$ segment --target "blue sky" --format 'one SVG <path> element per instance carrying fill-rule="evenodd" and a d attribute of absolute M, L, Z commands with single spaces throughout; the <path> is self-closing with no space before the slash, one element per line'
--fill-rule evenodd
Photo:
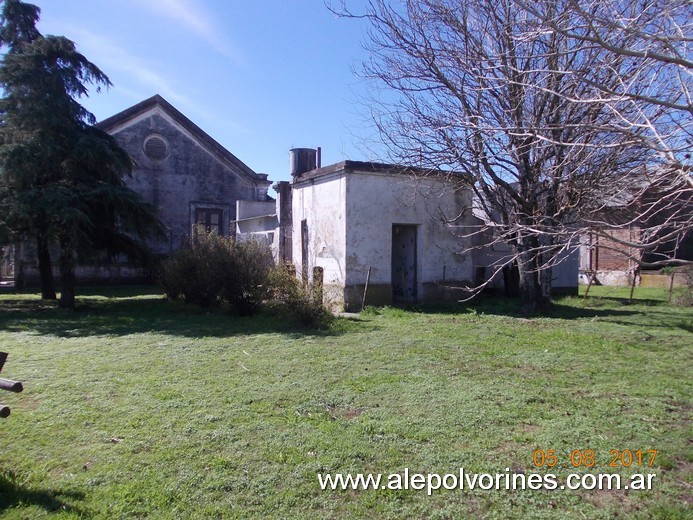
<path fill-rule="evenodd" d="M 108 75 L 115 86 L 100 93 L 93 92 L 81 103 L 101 120 L 158 93 L 255 171 L 268 174 L 273 181 L 289 179 L 289 148 L 321 146 L 323 166 L 346 159 L 361 160 L 376 159 L 363 142 L 371 134 L 366 111 L 359 101 L 367 86 L 352 73 L 366 57 L 361 46 L 365 29 L 363 22 L 336 18 L 324 5 L 323 0 L 35 0 L 42 10 L 39 28 L 43 34 L 63 35 L 76 42 L 80 51 Z"/>

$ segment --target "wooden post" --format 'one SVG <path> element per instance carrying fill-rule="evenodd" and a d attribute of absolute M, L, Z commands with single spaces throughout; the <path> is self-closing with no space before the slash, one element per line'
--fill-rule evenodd
<path fill-rule="evenodd" d="M 306 287 L 308 283 L 308 256 L 309 246 L 308 227 L 307 220 L 305 219 L 301 221 L 301 276 L 304 287 Z"/>
<path fill-rule="evenodd" d="M 1 389 L 13 392 L 18 393 L 23 391 L 23 386 L 21 382 L 8 380 L 6 379 L 0 378 L 0 389 Z"/>
<path fill-rule="evenodd" d="M 323 290 L 324 268 L 317 266 L 313 268 L 313 298 L 316 303 L 323 304 Z"/>
<path fill-rule="evenodd" d="M 671 303 L 674 283 L 675 272 L 673 269 L 670 274 L 669 294 L 668 295 L 668 302 Z"/>
<path fill-rule="evenodd" d="M 631 303 L 633 302 L 633 298 L 634 290 L 636 284 L 637 276 L 639 269 L 638 267 L 637 267 L 633 269 L 632 274 L 632 281 L 630 291 L 630 295 L 629 302 Z"/>
<path fill-rule="evenodd" d="M 23 383 L 0 378 L 0 389 L 15 392 L 23 392 Z M 8 406 L 0 404 L 0 418 L 7 418 L 10 414 L 10 409 Z M 8 354 L 4 352 L 0 352 L 0 371 L 3 367 L 7 358 Z"/>
<path fill-rule="evenodd" d="M 362 311 L 365 307 L 366 298 L 371 272 L 371 266 L 368 267 L 367 275 L 365 283 L 361 309 Z"/>
<path fill-rule="evenodd" d="M 596 271 L 592 271 L 590 275 L 589 281 L 584 295 L 584 299 L 586 299 L 589 291 L 593 283 L 596 278 Z"/>

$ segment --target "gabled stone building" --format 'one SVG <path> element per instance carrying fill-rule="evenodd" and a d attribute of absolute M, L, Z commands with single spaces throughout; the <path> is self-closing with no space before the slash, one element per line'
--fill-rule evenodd
<path fill-rule="evenodd" d="M 166 229 L 165 239 L 152 239 L 148 245 L 158 255 L 166 256 L 179 248 L 198 224 L 226 236 L 235 234 L 236 207 L 238 201 L 265 202 L 274 200 L 267 195 L 270 184 L 266 175 L 257 173 L 221 145 L 162 97 L 155 95 L 101 122 L 97 126 L 112 135 L 134 160 L 136 165 L 131 177 L 126 179 L 127 185 L 158 209 L 159 217 Z M 147 278 L 145 271 L 129 267 L 125 258 L 97 265 L 80 265 L 76 272 L 79 282 L 117 282 Z M 36 260 L 31 244 L 19 244 L 14 276 L 23 283 L 34 284 L 38 279 Z"/>
<path fill-rule="evenodd" d="M 146 201 L 156 206 L 168 233 L 165 242 L 150 244 L 157 253 L 167 254 L 180 247 L 181 241 L 191 234 L 198 223 L 225 236 L 235 233 L 236 201 L 269 201 L 268 190 L 271 183 L 265 174 L 258 174 L 227 150 L 158 94 L 99 123 L 99 127 L 111 134 L 137 163 L 131 179 L 127 181 L 130 188 L 142 195 Z"/>

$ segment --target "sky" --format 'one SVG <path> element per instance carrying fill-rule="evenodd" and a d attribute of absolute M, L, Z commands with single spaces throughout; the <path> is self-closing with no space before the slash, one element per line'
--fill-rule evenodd
<path fill-rule="evenodd" d="M 289 149 L 296 147 L 322 148 L 322 164 L 326 165 L 344 160 L 377 160 L 370 148 L 373 134 L 363 100 L 368 85 L 354 73 L 367 56 L 362 46 L 366 29 L 364 21 L 339 18 L 329 11 L 322 0 L 33 0 L 41 9 L 40 31 L 44 34 L 62 35 L 74 41 L 83 55 L 107 74 L 114 86 L 98 93 L 93 90 L 81 102 L 100 121 L 158 93 L 254 171 L 268 174 L 271 181 L 289 180 Z M 355 0 L 349 6 L 359 6 Z"/>

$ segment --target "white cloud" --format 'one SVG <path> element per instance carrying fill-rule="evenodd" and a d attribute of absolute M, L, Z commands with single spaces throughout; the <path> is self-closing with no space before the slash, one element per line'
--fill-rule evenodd
<path fill-rule="evenodd" d="M 241 54 L 239 50 L 233 47 L 224 35 L 212 15 L 199 0 L 138 0 L 134 3 L 139 7 L 143 8 L 159 16 L 164 16 L 179 23 L 187 28 L 189 32 L 204 40 L 216 51 L 223 55 L 236 61 L 241 61 Z"/>
<path fill-rule="evenodd" d="M 155 71 L 151 64 L 144 61 L 137 56 L 130 53 L 115 42 L 104 36 L 80 28 L 71 28 L 70 33 L 79 44 L 79 51 L 86 55 L 88 59 L 94 62 L 113 79 L 118 76 L 127 75 L 130 89 L 137 85 L 148 91 L 147 96 L 158 93 L 173 102 L 189 104 L 189 100 L 177 93 L 172 86 L 174 82 Z"/>

